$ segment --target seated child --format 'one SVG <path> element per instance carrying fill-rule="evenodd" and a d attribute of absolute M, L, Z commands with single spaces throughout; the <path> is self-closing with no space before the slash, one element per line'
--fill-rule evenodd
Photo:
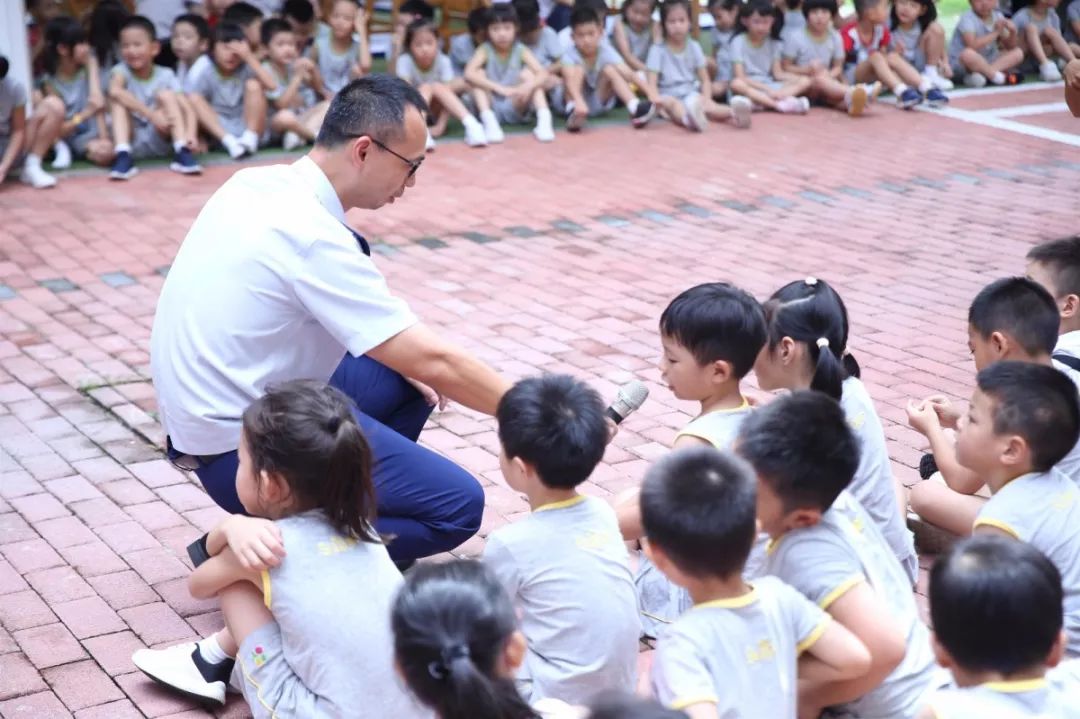
<path fill-rule="evenodd" d="M 708 10 L 714 21 L 713 27 L 709 30 L 712 51 L 711 66 L 713 80 L 711 88 L 713 99 L 718 101 L 726 100 L 728 89 L 733 76 L 733 60 L 731 50 L 732 42 L 738 32 L 740 0 L 710 0 Z"/>
<path fill-rule="evenodd" d="M 803 4 L 803 10 L 806 14 L 806 24 L 801 28 L 785 35 L 782 53 L 782 67 L 788 73 L 809 77 L 812 82 L 808 92 L 812 97 L 843 111 L 854 117 L 861 115 L 869 101 L 874 98 L 880 85 L 847 85 L 843 79 L 844 46 L 838 31 L 833 28 L 833 21 L 838 13 L 837 0 L 807 0 Z"/>
<path fill-rule="evenodd" d="M 778 12 L 768 0 L 750 0 L 740 10 L 740 24 L 732 45 L 733 78 L 731 84 L 731 92 L 744 96 L 760 107 L 782 113 L 805 114 L 811 109 L 809 99 L 805 96 L 810 90 L 813 81 L 808 76 L 791 73 L 783 69 Z"/>
<path fill-rule="evenodd" d="M 1076 59 L 1075 49 L 1065 40 L 1061 30 L 1061 20 L 1056 10 L 1061 0 L 1021 0 L 1020 4 L 1029 3 L 1014 13 L 1011 19 L 1015 26 L 1019 41 L 1019 46 L 1036 67 L 1043 81 L 1054 82 L 1062 79 L 1061 73 L 1055 60 L 1066 62 Z"/>
<path fill-rule="evenodd" d="M 1012 21 L 1006 18 L 998 8 L 996 0 L 969 0 L 971 8 L 960 16 L 949 45 L 948 56 L 955 77 L 962 77 L 965 85 L 969 87 L 984 87 L 988 81 L 995 85 L 1017 84 L 1021 79 L 1019 75 L 1010 71 L 1022 62 L 1024 54 L 1018 43 L 1016 28 Z"/>
<path fill-rule="evenodd" d="M 106 166 L 113 158 L 113 149 L 104 115 L 105 103 L 97 60 L 91 53 L 85 30 L 74 18 L 61 16 L 48 21 L 45 32 L 46 45 L 42 60 L 46 73 L 41 82 L 46 96 L 64 103 L 64 121 L 60 128 L 60 134 L 67 157 L 58 156 L 51 166 L 56 169 L 70 167 L 73 150 L 75 158 L 85 158 L 98 165 Z"/>
<path fill-rule="evenodd" d="M 475 8 L 468 13 L 466 20 L 467 32 L 452 36 L 449 41 L 449 57 L 451 61 L 455 79 L 452 88 L 459 95 L 468 90 L 468 85 L 464 78 L 465 68 L 478 47 L 486 41 L 486 15 L 488 11 L 486 5 Z"/>
<path fill-rule="evenodd" d="M 314 381 L 292 381 L 272 388 L 244 411 L 237 484 L 239 497 L 250 517 L 231 515 L 208 534 L 204 548 L 211 557 L 195 568 L 188 583 L 192 595 L 201 599 L 219 595 L 227 629 L 199 642 L 159 650 L 139 649 L 132 658 L 136 666 L 157 681 L 222 705 L 235 655 L 243 694 L 256 718 L 344 716 L 361 706 L 371 716 L 412 718 L 426 716 L 398 683 L 391 650 L 390 609 L 403 580 L 374 528 L 375 492 L 371 477 L 371 451 L 353 414 L 352 402 L 336 389 Z M 264 565 L 252 547 L 266 537 L 272 537 L 273 561 Z"/>
<path fill-rule="evenodd" d="M 731 107 L 712 100 L 711 82 L 704 54 L 699 44 L 690 34 L 690 8 L 688 0 L 667 0 L 659 6 L 663 40 L 650 46 L 646 64 L 651 91 L 658 97 L 658 108 L 667 119 L 694 132 L 704 131 L 709 120 L 718 122 L 730 119 L 736 127 L 746 128 L 750 127 L 751 107 L 747 100 L 733 101 Z"/>
<path fill-rule="evenodd" d="M 766 573 L 780 578 L 822 608 L 866 645 L 871 657 L 870 669 L 859 678 L 824 683 L 805 675 L 799 686 L 799 716 L 816 717 L 825 706 L 837 716 L 914 719 L 928 690 L 942 686 L 936 677 L 928 632 L 918 616 L 910 579 L 896 560 L 878 527 L 855 497 L 846 491 L 858 467 L 859 442 L 839 404 L 822 392 L 801 390 L 773 401 L 753 413 L 743 424 L 735 450 L 752 465 L 758 479 L 758 522 L 772 539 L 766 558 Z"/>
<path fill-rule="evenodd" d="M 533 54 L 538 61 L 547 71 L 547 77 L 544 86 L 545 91 L 551 91 L 560 84 L 563 47 L 558 35 L 552 28 L 541 23 L 540 8 L 537 0 L 511 0 L 518 17 L 519 25 L 518 35 L 520 40 Z"/>
<path fill-rule="evenodd" d="M 307 55 L 316 63 L 324 89 L 323 98 L 329 100 L 352 80 L 363 76 L 371 71 L 372 61 L 369 45 L 366 13 L 358 6 L 356 0 L 333 0 L 328 18 L 330 32 L 315 38 Z"/>
<path fill-rule="evenodd" d="M 603 115 L 614 107 L 616 100 L 622 101 L 630 112 L 632 125 L 637 128 L 644 127 L 656 112 L 651 100 L 639 100 L 624 78 L 621 58 L 611 45 L 602 42 L 604 36 L 602 21 L 592 9 L 582 7 L 573 9 L 570 19 L 573 47 L 566 52 L 561 61 L 566 100 L 566 127 L 571 132 L 581 131 L 588 117 Z"/>
<path fill-rule="evenodd" d="M 271 73 L 262 66 L 248 44 L 240 27 L 229 22 L 216 25 L 211 35 L 210 56 L 214 66 L 201 73 L 189 84 L 188 94 L 201 129 L 219 143 L 233 159 L 255 153 L 269 138 L 266 132 L 268 105 L 264 94 L 277 89 L 277 82 Z"/>
<path fill-rule="evenodd" d="M 1045 288 L 1054 299 L 1060 313 L 1059 335 L 1052 354 L 1054 365 L 1068 375 L 1080 386 L 1080 234 L 1074 236 L 1046 242 L 1031 249 L 1027 254 L 1027 276 Z"/>
<path fill-rule="evenodd" d="M 654 563 L 674 583 L 686 589 L 695 604 L 660 636 L 651 673 L 654 694 L 664 703 L 699 719 L 739 716 L 796 719 L 798 675 L 810 676 L 824 685 L 856 679 L 871 667 L 867 649 L 851 632 L 795 590 L 774 577 L 760 577 L 750 586 L 741 576 L 756 535 L 755 479 L 751 469 L 736 457 L 710 447 L 680 449 L 658 461 L 648 471 L 641 489 L 641 516 L 648 538 L 644 548 Z"/>
<path fill-rule="evenodd" d="M 209 47 L 209 26 L 205 18 L 196 14 L 185 14 L 177 17 L 174 21 L 170 38 L 170 42 L 173 53 L 177 59 L 176 74 L 178 83 L 183 90 L 189 86 L 189 78 L 193 78 L 212 64 L 206 53 Z"/>
<path fill-rule="evenodd" d="M 934 630 L 933 645 L 938 661 L 951 671 L 957 687 L 932 693 L 919 719 L 949 719 L 953 717 L 1055 717 L 1073 719 L 1080 717 L 1080 685 L 1074 677 L 1047 672 L 1061 661 L 1065 643 L 1062 609 L 1064 599 L 1060 572 L 1043 554 L 1028 544 L 1000 537 L 979 536 L 958 544 L 936 562 L 930 574 L 929 593 L 930 614 Z"/>
<path fill-rule="evenodd" d="M 27 92 L 22 83 L 9 74 L 10 65 L 7 58 L 0 54 L 0 186 L 15 167 L 21 167 L 21 181 L 39 190 L 55 186 L 57 180 L 41 167 L 42 159 L 58 138 L 64 117 L 63 103 L 56 99 L 45 99 L 30 119 L 26 117 Z"/>
<path fill-rule="evenodd" d="M 1017 277 L 996 280 L 983 289 L 972 302 L 968 314 L 969 343 L 976 371 L 980 371 L 998 361 L 1007 360 L 1049 365 L 1059 326 L 1058 311 L 1050 294 L 1034 281 Z M 959 415 L 946 398 L 934 395 L 920 402 L 910 402 L 907 409 L 909 424 L 928 439 L 935 464 L 941 475 L 941 482 L 932 478 L 912 486 L 910 493 L 910 506 L 924 521 L 959 536 L 969 535 L 976 516 L 986 501 L 984 497 L 974 494 L 984 486 L 987 479 L 959 464 L 955 445 L 945 431 L 959 429 Z M 1080 470 L 1067 469 L 1071 473 L 1080 480 Z"/>
<path fill-rule="evenodd" d="M 546 80 L 547 72 L 530 50 L 517 39 L 518 23 L 516 12 L 511 4 L 501 3 L 491 7 L 487 15 L 487 41 L 479 46 L 466 67 L 465 78 L 473 87 L 473 96 L 488 143 L 501 143 L 504 138 L 500 123 L 522 124 L 535 115 L 537 122 L 532 134 L 541 142 L 550 142 L 555 139 L 550 108 L 543 88 Z"/>
<path fill-rule="evenodd" d="M 1066 653 L 1073 657 L 1080 656 L 1080 488 L 1077 483 L 1054 467 L 1075 447 L 1080 436 L 1080 400 L 1073 384 L 1063 373 L 1049 366 L 1025 362 L 1000 361 L 980 371 L 966 421 L 956 436 L 957 461 L 985 480 L 991 494 L 974 521 L 973 532 L 998 534 L 1030 543 L 1053 562 L 1061 574 L 1065 595 L 1065 630 L 1068 635 Z"/>
<path fill-rule="evenodd" d="M 790 34 L 801 30 L 806 27 L 807 21 L 803 0 L 775 0 L 774 4 L 782 14 L 781 31 L 781 41 L 786 41 Z"/>
<path fill-rule="evenodd" d="M 644 80 L 647 70 L 646 63 L 650 49 L 660 31 L 653 21 L 652 16 L 656 0 L 623 0 L 619 21 L 615 23 L 610 34 L 611 41 L 627 66 Z"/>
<path fill-rule="evenodd" d="M 845 49 L 845 77 L 850 84 L 880 82 L 897 97 L 897 106 L 907 111 L 927 99 L 933 107 L 948 102 L 943 93 L 917 70 L 898 52 L 890 47 L 891 37 L 886 24 L 889 18 L 889 7 L 885 0 L 854 0 L 856 16 L 840 29 Z"/>
<path fill-rule="evenodd" d="M 603 456 L 609 435 L 602 401 L 594 391 L 567 375 L 551 375 L 519 381 L 501 398 L 496 413 L 501 449 L 500 462 L 507 485 L 526 495 L 533 513 L 490 534 L 482 557 L 507 590 L 520 613 L 523 632 L 528 646 L 518 677 L 523 695 L 532 701 L 551 696 L 574 704 L 606 689 L 634 690 L 640 626 L 628 558 L 613 510 L 602 500 L 579 494 L 575 488 L 587 479 Z"/>
<path fill-rule="evenodd" d="M 697 416 L 676 435 L 673 449 L 708 445 L 723 450 L 730 450 L 742 423 L 752 408 L 741 392 L 741 381 L 752 368 L 756 357 L 765 342 L 765 321 L 760 304 L 749 293 L 725 283 L 700 284 L 679 294 L 661 314 L 659 326 L 662 352 L 660 363 L 661 377 L 678 400 L 697 402 Z M 690 594 L 660 574 L 646 557 L 641 557 L 635 575 L 645 634 L 656 638 L 663 628 L 692 606 Z M 620 530 L 627 541 L 635 542 L 643 537 L 639 492 L 635 489 L 622 494 L 616 502 Z"/>
<path fill-rule="evenodd" d="M 262 23 L 262 44 L 266 49 L 266 59 L 262 64 L 272 75 L 276 81 L 275 90 L 266 93 L 269 109 L 269 126 L 272 138 L 281 138 L 283 149 L 290 151 L 314 141 L 329 105 L 328 100 L 320 100 L 318 91 L 321 87 L 319 73 L 313 60 L 298 56 L 295 35 L 287 22 L 278 18 L 269 18 Z"/>
<path fill-rule="evenodd" d="M 417 89 L 426 102 L 435 121 L 429 130 L 426 149 L 431 150 L 435 147 L 435 138 L 445 133 L 448 116 L 452 116 L 463 124 L 465 131 L 465 144 L 471 147 L 487 146 L 487 139 L 482 125 L 466 107 L 452 88 L 454 76 L 451 60 L 439 50 L 438 29 L 428 20 L 417 20 L 410 24 L 406 30 L 404 43 L 405 51 L 398 59 L 396 74 Z"/>
<path fill-rule="evenodd" d="M 288 22 L 292 27 L 297 43 L 298 54 L 303 54 L 307 52 L 313 43 L 317 33 L 318 21 L 316 17 L 314 4 L 309 0 L 285 0 L 281 4 L 280 17 Z M 258 42 L 258 34 L 254 42 Z"/>
<path fill-rule="evenodd" d="M 425 0 L 403 0 L 398 9 L 397 21 L 391 38 L 390 51 L 387 60 L 388 72 L 393 73 L 396 66 L 397 60 L 404 51 L 404 39 L 405 31 L 410 23 L 423 19 L 435 23 L 435 8 Z"/>
<path fill-rule="evenodd" d="M 108 92 L 111 103 L 112 135 L 116 154 L 109 176 L 115 180 L 128 180 L 138 172 L 133 159 L 174 155 L 170 169 L 181 174 L 200 174 L 202 170 L 191 153 L 197 139 L 194 116 L 186 100 L 182 98 L 175 75 L 171 69 L 153 64 L 160 49 L 152 22 L 143 16 L 131 16 L 121 25 L 120 40 L 121 62 L 112 68 L 109 79 Z"/>
<path fill-rule="evenodd" d="M 847 350 L 849 321 L 845 305 L 837 292 L 825 281 L 811 277 L 790 283 L 773 294 L 764 306 L 768 334 L 766 346 L 759 355 L 754 367 L 759 387 L 768 391 L 810 389 L 823 392 L 839 402 L 860 446 L 858 467 L 848 489 L 872 518 L 913 584 L 917 576 L 918 563 L 912 535 L 905 525 L 903 488 L 893 476 L 883 428 L 870 395 L 859 378 L 860 368 L 854 356 Z"/>
<path fill-rule="evenodd" d="M 945 52 L 945 29 L 937 20 L 936 0 L 894 0 L 890 18 L 890 50 L 898 54 L 924 76 L 934 88 L 943 91 L 953 89 L 952 71 Z"/>

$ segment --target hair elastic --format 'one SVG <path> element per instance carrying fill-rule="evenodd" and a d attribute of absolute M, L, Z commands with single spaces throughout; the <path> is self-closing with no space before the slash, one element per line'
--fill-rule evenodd
<path fill-rule="evenodd" d="M 428 668 L 429 674 L 434 678 L 441 681 L 446 679 L 450 674 L 450 668 L 455 660 L 469 658 L 470 652 L 467 645 L 459 643 L 443 647 L 440 652 L 440 659 L 429 663 Z"/>
<path fill-rule="evenodd" d="M 819 348 L 826 348 L 830 346 L 829 340 L 825 337 L 821 337 L 815 342 Z"/>
<path fill-rule="evenodd" d="M 806 285 L 810 286 L 814 286 L 818 283 L 818 279 L 812 276 L 808 276 L 804 281 Z"/>

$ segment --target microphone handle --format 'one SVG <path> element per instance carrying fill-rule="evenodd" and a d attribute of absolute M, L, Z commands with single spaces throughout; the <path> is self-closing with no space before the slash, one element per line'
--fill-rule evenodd
<path fill-rule="evenodd" d="M 610 406 L 605 409 L 605 413 L 617 426 L 626 418 L 619 414 Z"/>

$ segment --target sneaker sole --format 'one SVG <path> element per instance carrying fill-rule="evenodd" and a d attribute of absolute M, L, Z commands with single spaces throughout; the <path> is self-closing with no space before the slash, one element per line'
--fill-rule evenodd
<path fill-rule="evenodd" d="M 738 128 L 745 129 L 750 128 L 752 121 L 752 117 L 753 107 L 751 102 L 741 102 L 731 104 L 733 124 Z"/>
<path fill-rule="evenodd" d="M 177 163 L 171 163 L 169 169 L 174 172 L 184 175 L 197 175 L 202 173 L 202 169 L 201 166 L 188 167 Z"/>
<path fill-rule="evenodd" d="M 852 92 L 851 104 L 848 110 L 848 114 L 853 117 L 858 117 L 863 113 L 866 107 L 868 99 L 868 95 L 864 87 L 855 87 Z"/>
<path fill-rule="evenodd" d="M 136 667 L 145 675 L 157 683 L 169 688 L 172 691 L 200 703 L 211 703 L 222 707 L 225 703 L 225 690 L 223 687 L 220 698 L 217 693 L 211 696 L 165 680 L 154 674 L 152 670 L 143 667 L 138 664 L 133 655 L 132 660 Z"/>
<path fill-rule="evenodd" d="M 648 112 L 640 117 L 631 118 L 631 123 L 634 128 L 639 129 L 647 125 L 652 120 L 656 113 L 656 109 L 654 105 Z"/>
<path fill-rule="evenodd" d="M 115 180 L 122 181 L 131 179 L 138 174 L 138 168 L 134 168 L 127 172 L 120 172 L 110 171 L 109 176 L 111 180 Z"/>

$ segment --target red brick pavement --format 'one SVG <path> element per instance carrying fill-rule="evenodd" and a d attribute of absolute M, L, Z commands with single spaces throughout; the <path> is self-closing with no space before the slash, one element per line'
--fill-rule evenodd
<path fill-rule="evenodd" d="M 432 156 L 403 202 L 375 213 L 355 212 L 350 219 L 373 240 L 388 280 L 426 319 L 513 378 L 548 370 L 583 376 L 607 396 L 630 377 L 643 377 L 654 390 L 646 407 L 626 422 L 585 491 L 605 497 L 637 482 L 649 461 L 663 453 L 691 409 L 658 385 L 656 318 L 670 296 L 696 281 L 730 279 L 762 297 L 792 278 L 818 274 L 839 287 L 852 313 L 854 350 L 886 424 L 895 471 L 908 481 L 924 447 L 920 437 L 901 424 L 906 398 L 939 391 L 962 400 L 972 384 L 964 330 L 965 305 L 981 285 L 999 275 L 1022 271 L 1022 256 L 1033 241 L 1077 230 L 1080 154 L 1075 147 L 922 113 L 906 114 L 883 106 L 859 121 L 818 109 L 805 119 L 759 115 L 749 133 L 718 126 L 698 137 L 661 125 L 639 133 L 618 126 L 594 130 L 541 147 L 526 135 L 482 152 L 447 143 Z M 150 170 L 121 186 L 98 177 L 64 178 L 57 191 L 37 192 L 9 185 L 0 192 L 0 651 L 0 715 L 7 717 L 211 716 L 204 710 L 167 695 L 136 673 L 129 659 L 134 648 L 168 644 L 213 630 L 221 621 L 214 604 L 186 596 L 184 545 L 222 516 L 191 479 L 163 462 L 148 372 L 148 336 L 161 278 L 201 203 L 236 167 L 219 165 L 198 180 Z M 476 555 L 487 532 L 527 510 L 499 478 L 492 421 L 455 408 L 435 418 L 423 441 L 473 470 L 485 484 L 489 504 L 480 535 L 457 550 Z M 1040 97 L 991 100 L 986 107 L 1056 100 Z M 244 716 L 246 709 L 235 699 L 215 716 Z M 1054 128 L 1073 130 L 1058 116 Z"/>

